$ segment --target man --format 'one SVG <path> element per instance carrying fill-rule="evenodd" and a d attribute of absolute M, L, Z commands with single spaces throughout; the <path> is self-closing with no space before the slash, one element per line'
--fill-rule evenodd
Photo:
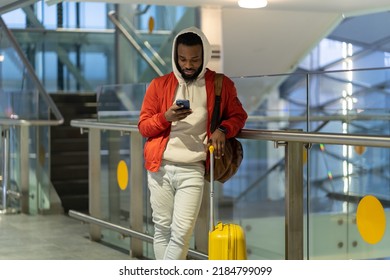
<path fill-rule="evenodd" d="M 237 93 L 233 83 L 229 78 L 224 77 L 221 97 L 222 123 L 214 132 L 210 131 L 210 123 L 215 101 L 214 84 L 215 72 L 205 68 L 211 57 L 211 51 L 209 43 L 204 34 L 198 28 L 192 27 L 180 32 L 175 38 L 173 44 L 172 57 L 173 71 L 167 75 L 154 79 L 151 83 L 146 92 L 141 110 L 138 126 L 140 132 L 147 140 L 144 149 L 145 167 L 148 172 L 148 185 L 151 195 L 150 199 L 155 232 L 154 237 L 154 251 L 156 259 L 185 259 L 189 248 L 189 243 L 198 214 L 205 182 L 204 177 L 206 167 L 209 162 L 207 151 L 210 144 L 214 145 L 216 158 L 223 156 L 224 144 L 227 138 L 235 136 L 245 124 L 247 115 L 237 97 Z M 190 108 L 186 109 L 176 104 L 176 100 L 189 100 Z"/>

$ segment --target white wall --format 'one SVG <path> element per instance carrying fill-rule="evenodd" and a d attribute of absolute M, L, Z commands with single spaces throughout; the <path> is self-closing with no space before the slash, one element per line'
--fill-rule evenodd
<path fill-rule="evenodd" d="M 221 47 L 221 59 L 212 61 L 207 65 L 210 69 L 222 72 L 231 77 L 252 76 L 287 73 L 292 72 L 306 55 L 341 22 L 342 16 L 336 13 L 323 13 L 295 11 L 257 9 L 252 10 L 237 8 L 229 8 L 223 9 L 210 7 L 201 9 L 201 28 L 212 45 Z M 251 86 L 247 83 L 235 84 L 243 100 L 250 102 L 244 105 L 248 112 L 257 107 L 262 100 L 275 90 L 279 84 L 283 81 L 284 77 L 280 76 L 252 86 L 256 88 L 256 97 L 252 88 L 248 90 L 244 85 Z"/>
<path fill-rule="evenodd" d="M 252 10 L 236 8 L 222 9 L 221 17 L 222 23 L 222 65 L 224 73 L 231 77 L 287 73 L 293 71 L 301 60 L 316 46 L 318 42 L 329 34 L 342 20 L 342 15 L 331 13 L 322 13 L 295 11 L 287 11 L 265 10 L 258 9 Z M 206 28 L 213 28 L 213 26 L 203 27 Z"/>
<path fill-rule="evenodd" d="M 222 12 L 220 8 L 216 7 L 210 7 L 206 8 L 200 8 L 200 27 L 208 39 L 212 47 L 212 50 L 220 50 L 222 42 Z M 207 66 L 209 68 L 215 71 L 220 72 L 222 71 L 222 62 L 221 58 L 212 58 Z"/>

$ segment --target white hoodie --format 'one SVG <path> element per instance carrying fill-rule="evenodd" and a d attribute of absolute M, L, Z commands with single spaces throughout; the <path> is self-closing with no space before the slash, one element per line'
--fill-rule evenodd
<path fill-rule="evenodd" d="M 163 159 L 173 162 L 182 163 L 192 163 L 204 161 L 206 158 L 206 150 L 207 138 L 206 134 L 207 114 L 207 98 L 204 75 L 206 71 L 206 67 L 211 57 L 211 50 L 209 42 L 202 31 L 195 27 L 190 27 L 179 32 L 173 41 L 172 56 L 172 63 L 173 71 L 179 83 L 175 96 L 175 101 L 178 99 L 188 99 L 193 113 L 188 116 L 184 119 L 176 122 L 172 122 L 170 137 L 166 148 L 163 155 Z M 195 81 L 188 83 L 184 80 L 176 66 L 175 59 L 175 49 L 177 37 L 182 34 L 191 32 L 195 33 L 201 38 L 203 45 L 203 68 Z"/>

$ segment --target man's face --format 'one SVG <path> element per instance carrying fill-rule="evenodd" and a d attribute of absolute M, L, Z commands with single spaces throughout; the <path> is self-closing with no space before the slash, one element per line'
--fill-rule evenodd
<path fill-rule="evenodd" d="M 177 61 L 180 73 L 181 73 L 183 78 L 187 81 L 191 81 L 195 80 L 201 71 L 203 63 L 202 46 L 200 45 L 188 46 L 183 44 L 179 44 L 177 50 Z"/>

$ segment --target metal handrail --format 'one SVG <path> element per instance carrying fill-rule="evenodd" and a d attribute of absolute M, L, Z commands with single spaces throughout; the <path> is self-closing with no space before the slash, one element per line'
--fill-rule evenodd
<path fill-rule="evenodd" d="M 297 131 L 264 130 L 252 129 L 243 129 L 237 136 L 238 138 L 260 140 L 281 141 L 292 142 L 313 143 L 330 144 L 347 145 L 362 146 L 383 147 L 390 148 L 390 136 L 354 134 L 330 133 L 316 133 Z M 127 132 L 138 132 L 138 128 L 136 124 L 127 124 L 99 121 L 95 119 L 71 120 L 71 126 L 78 127 L 85 129 L 91 128 L 105 130 L 111 130 Z"/>
<path fill-rule="evenodd" d="M 282 122 L 286 121 L 291 122 L 304 122 L 311 121 L 309 122 L 322 121 L 337 121 L 346 122 L 368 120 L 390 120 L 390 114 L 377 114 L 369 115 L 353 114 L 349 113 L 348 115 L 340 114 L 334 115 L 318 116 L 314 115 L 306 116 L 248 116 L 247 122 L 258 122 L 262 121 L 267 122 Z"/>
<path fill-rule="evenodd" d="M 318 133 L 302 132 L 288 131 L 266 130 L 261 130 L 243 129 L 241 133 L 238 136 L 239 138 L 261 140 L 281 141 L 292 142 L 312 143 L 331 144 L 347 145 L 362 146 L 383 147 L 390 148 L 390 136 L 372 135 L 353 134 L 331 133 Z"/>
<path fill-rule="evenodd" d="M 92 129 L 110 130 L 128 132 L 137 132 L 138 128 L 136 124 L 136 120 L 135 119 L 133 125 L 131 120 L 127 124 L 123 123 L 117 123 L 106 121 L 99 121 L 95 119 L 78 119 L 76 120 L 71 120 L 71 126 L 78 127 L 82 129 L 84 128 L 89 129 L 94 128 Z"/>
<path fill-rule="evenodd" d="M 36 2 L 38 2 L 38 0 L 17 0 L 5 5 L 2 5 L 0 8 L 0 15 L 4 13 L 6 13 L 28 5 L 30 5 Z"/>
<path fill-rule="evenodd" d="M 132 230 L 106 221 L 83 213 L 72 210 L 69 210 L 68 214 L 71 217 L 84 222 L 98 225 L 108 229 L 117 231 L 125 236 L 129 236 L 137 238 L 147 242 L 152 243 L 153 241 L 153 237 L 149 235 Z M 189 249 L 188 256 L 193 257 L 199 259 L 207 259 L 207 255 L 197 251 Z"/>
<path fill-rule="evenodd" d="M 0 118 L 0 126 L 4 126 L 2 125 L 9 126 L 38 126 L 55 125 L 59 125 L 63 123 L 63 120 L 38 120 L 18 119 L 14 119 Z"/>

